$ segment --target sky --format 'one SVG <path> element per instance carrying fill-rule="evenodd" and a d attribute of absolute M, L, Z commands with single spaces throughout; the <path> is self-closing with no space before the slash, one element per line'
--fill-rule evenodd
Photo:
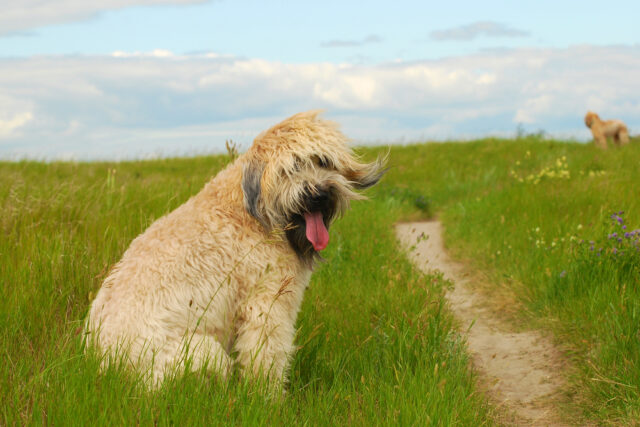
<path fill-rule="evenodd" d="M 598 112 L 604 118 L 624 119 L 633 134 L 640 134 L 640 2 L 634 0 L 601 2 L 590 1 L 403 1 L 294 1 L 212 0 L 15 0 L 3 5 L 0 17 L 0 158 L 112 160 L 221 152 L 229 138 L 246 150 L 257 133 L 297 112 L 312 109 L 325 109 L 325 117 L 339 122 L 343 130 L 357 145 L 474 139 L 489 136 L 512 137 L 518 128 L 526 132 L 544 131 L 548 136 L 586 141 L 591 137 L 582 120 L 588 109 Z"/>

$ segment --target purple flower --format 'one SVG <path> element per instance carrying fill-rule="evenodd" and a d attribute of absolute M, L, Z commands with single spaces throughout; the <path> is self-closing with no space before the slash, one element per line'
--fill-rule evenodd
<path fill-rule="evenodd" d="M 621 213 L 615 214 L 615 213 L 611 215 L 611 219 L 615 222 L 617 221 L 620 225 L 623 225 L 624 221 L 622 217 L 618 215 L 622 215 L 623 214 L 622 210 Z"/>
<path fill-rule="evenodd" d="M 614 255 L 617 254 L 617 248 L 614 247 L 612 251 Z"/>
<path fill-rule="evenodd" d="M 629 239 L 633 234 L 629 232 L 625 232 L 624 235 L 625 238 Z"/>
<path fill-rule="evenodd" d="M 564 269 L 559 275 L 560 278 L 562 278 L 566 276 L 567 273 Z"/>

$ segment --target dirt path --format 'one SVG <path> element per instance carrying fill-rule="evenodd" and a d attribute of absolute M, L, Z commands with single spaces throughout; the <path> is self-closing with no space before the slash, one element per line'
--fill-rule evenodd
<path fill-rule="evenodd" d="M 487 308 L 492 304 L 483 295 L 470 291 L 461 265 L 450 260 L 443 246 L 440 222 L 399 223 L 395 229 L 399 239 L 407 248 L 416 247 L 409 252 L 411 260 L 421 269 L 426 272 L 438 270 L 456 286 L 446 294 L 452 311 L 459 322 L 462 331 L 467 331 L 468 347 L 473 358 L 474 367 L 481 377 L 482 385 L 497 402 L 498 406 L 506 409 L 504 421 L 510 425 L 562 426 L 553 401 L 563 384 L 561 373 L 563 366 L 562 359 L 551 343 L 535 331 L 515 332 Z"/>

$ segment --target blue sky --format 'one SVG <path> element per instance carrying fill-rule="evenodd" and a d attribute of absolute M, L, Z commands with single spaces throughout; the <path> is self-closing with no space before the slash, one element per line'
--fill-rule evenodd
<path fill-rule="evenodd" d="M 229 137 L 246 147 L 260 130 L 302 109 L 325 108 L 327 117 L 341 122 L 344 131 L 360 144 L 472 138 L 489 135 L 512 136 L 519 123 L 528 131 L 545 130 L 554 136 L 588 139 L 581 117 L 589 109 L 627 121 L 633 134 L 640 128 L 640 32 L 640 1 L 597 1 L 537 1 L 367 2 L 132 0 L 20 0 L 6 6 L 0 18 L 0 158 L 124 158 L 220 151 Z"/>

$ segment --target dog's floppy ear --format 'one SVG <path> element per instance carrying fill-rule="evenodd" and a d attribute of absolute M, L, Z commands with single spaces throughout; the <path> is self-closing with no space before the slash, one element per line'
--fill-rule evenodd
<path fill-rule="evenodd" d="M 242 189 L 244 197 L 244 204 L 246 211 L 264 225 L 265 225 L 264 217 L 260 211 L 259 206 L 261 195 L 261 180 L 264 168 L 264 163 L 255 160 L 251 160 L 243 165 L 242 178 Z"/>
<path fill-rule="evenodd" d="M 388 168 L 384 167 L 387 161 L 387 156 L 380 157 L 373 163 L 363 166 L 360 170 L 354 171 L 352 179 L 354 183 L 354 187 L 358 189 L 366 189 L 376 184 L 386 172 Z"/>

